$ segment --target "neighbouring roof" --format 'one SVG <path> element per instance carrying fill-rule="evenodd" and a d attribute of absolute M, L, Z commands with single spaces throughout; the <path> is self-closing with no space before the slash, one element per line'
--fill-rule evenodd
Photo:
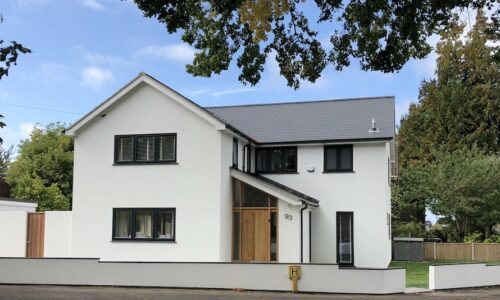
<path fill-rule="evenodd" d="M 318 141 L 340 141 L 374 139 L 393 139 L 395 131 L 395 97 L 374 97 L 372 98 L 361 98 L 300 102 L 214 107 L 206 107 L 210 112 L 252 138 L 258 143 L 282 143 Z M 375 119 L 378 132 L 368 132 L 372 124 L 372 118 Z"/>
<path fill-rule="evenodd" d="M 316 207 L 319 205 L 319 200 L 298 191 L 268 178 L 254 173 L 245 172 L 235 168 L 231 168 L 231 175 L 236 178 L 250 185 L 254 186 L 254 183 L 258 183 L 259 186 L 255 186 L 256 188 L 261 189 L 266 186 L 279 191 L 282 193 L 287 194 L 296 201 L 305 202 L 309 205 Z M 280 196 L 274 195 L 281 199 L 287 200 Z M 263 190 L 267 193 L 269 191 Z M 253 180 L 247 180 L 251 178 Z"/>

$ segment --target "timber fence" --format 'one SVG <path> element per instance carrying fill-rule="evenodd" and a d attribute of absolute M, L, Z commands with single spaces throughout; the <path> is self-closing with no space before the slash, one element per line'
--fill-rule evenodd
<path fill-rule="evenodd" d="M 483 261 L 500 261 L 500 243 L 444 243 L 424 242 L 424 260 L 460 260 Z"/>

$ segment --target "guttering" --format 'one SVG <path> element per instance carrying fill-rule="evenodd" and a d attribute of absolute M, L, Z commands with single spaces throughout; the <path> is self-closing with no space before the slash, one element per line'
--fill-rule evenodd
<path fill-rule="evenodd" d="M 300 211 L 300 262 L 303 263 L 303 211 L 308 208 L 308 206 L 307 202 L 303 201 L 303 206 Z"/>

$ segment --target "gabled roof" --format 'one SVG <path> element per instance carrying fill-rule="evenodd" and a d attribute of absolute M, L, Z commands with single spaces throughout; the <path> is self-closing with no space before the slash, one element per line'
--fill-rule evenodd
<path fill-rule="evenodd" d="M 66 134 L 74 137 L 82 127 L 94 119 L 102 115 L 124 96 L 140 84 L 148 84 L 167 96 L 195 113 L 213 125 L 219 130 L 227 129 L 233 133 L 256 144 L 304 143 L 325 142 L 337 142 L 363 140 L 388 140 L 393 139 L 395 130 L 394 109 L 394 97 L 382 97 L 282 103 L 216 107 L 205 108 L 200 106 L 146 73 L 141 72 L 139 75 L 102 103 L 66 129 Z M 373 118 L 376 122 L 377 132 L 370 132 Z"/>
<path fill-rule="evenodd" d="M 269 194 L 285 201 L 293 205 L 300 205 L 305 202 L 310 206 L 315 207 L 319 206 L 319 201 L 316 199 L 284 185 L 263 176 L 257 174 L 245 172 L 232 167 L 230 172 L 232 177 L 263 191 Z"/>
<path fill-rule="evenodd" d="M 168 96 L 210 123 L 214 125 L 217 129 L 221 130 L 227 127 L 224 121 L 221 120 L 205 109 L 159 81 L 145 73 L 141 72 L 140 74 L 114 94 L 74 123 L 65 130 L 66 134 L 72 136 L 76 135 L 77 131 L 90 121 L 99 116 L 128 93 L 141 84 L 147 84 L 155 88 L 162 93 Z"/>
<path fill-rule="evenodd" d="M 260 144 L 342 141 L 384 139 L 393 139 L 395 131 L 395 97 L 375 97 L 373 98 L 361 98 L 303 102 L 297 102 L 266 104 L 217 107 L 207 107 L 207 109 L 226 122 L 237 128 Z M 375 121 L 378 132 L 368 132 L 372 124 L 372 117 Z"/>

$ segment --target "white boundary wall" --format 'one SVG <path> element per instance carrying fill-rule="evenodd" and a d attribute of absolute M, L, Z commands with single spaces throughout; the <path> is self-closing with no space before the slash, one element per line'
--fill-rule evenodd
<path fill-rule="evenodd" d="M 72 211 L 46 211 L 45 216 L 44 253 L 44 257 L 71 257 L 71 244 L 72 222 Z"/>
<path fill-rule="evenodd" d="M 461 264 L 437 265 L 429 267 L 429 288 L 433 290 L 442 289 L 448 289 L 485 286 L 500 285 L 500 265 L 494 266 L 487 265 L 484 263 L 469 263 L 465 264 Z"/>
<path fill-rule="evenodd" d="M 80 259 L 48 258 L 42 259 L 0 258 L 0 283 L 7 284 L 37 284 L 139 286 L 191 288 L 217 288 L 228 289 L 241 288 L 251 290 L 266 290 L 291 291 L 291 282 L 288 278 L 288 264 L 245 264 L 223 263 L 170 263 L 148 262 L 102 262 L 97 259 L 84 258 Z M 301 278 L 298 282 L 298 291 L 309 292 L 383 294 L 396 293 L 403 293 L 405 288 L 405 269 L 341 269 L 336 265 L 302 264 Z"/>
<path fill-rule="evenodd" d="M 27 218 L 27 211 L 0 211 L 0 257 L 24 257 L 26 253 Z"/>

